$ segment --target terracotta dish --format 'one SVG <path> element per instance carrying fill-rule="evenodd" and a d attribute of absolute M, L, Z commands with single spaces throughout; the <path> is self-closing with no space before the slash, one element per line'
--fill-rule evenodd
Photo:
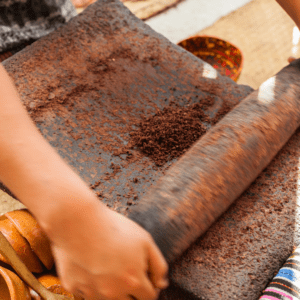
<path fill-rule="evenodd" d="M 26 266 L 22 261 L 2 232 L 0 232 L 0 252 L 10 263 L 14 270 L 27 285 L 31 287 L 33 291 L 39 295 L 45 300 L 70 300 L 70 298 L 66 296 L 53 293 L 43 286 L 37 279 L 29 270 Z"/>
<path fill-rule="evenodd" d="M 43 272 L 43 268 L 38 258 L 33 251 L 28 243 L 25 238 L 23 238 L 14 225 L 10 221 L 6 216 L 0 216 L 0 230 L 6 238 L 17 253 L 18 255 L 28 268 L 31 272 L 38 273 Z M 3 257 L 0 253 L 0 260 L 6 263 L 10 263 Z"/>
<path fill-rule="evenodd" d="M 216 69 L 218 70 L 220 74 L 228 77 L 235 81 L 237 81 L 241 73 L 243 66 L 243 55 L 240 49 L 235 46 L 229 42 L 212 36 L 193 36 L 178 43 L 179 46 L 190 52 L 201 59 L 212 65 Z"/>
<path fill-rule="evenodd" d="M 31 214 L 27 209 L 20 209 L 22 210 L 17 210 L 6 213 L 5 216 L 12 222 L 19 232 L 28 242 L 35 253 L 48 270 L 52 268 L 54 263 L 54 259 L 52 253 L 51 254 L 50 242 L 48 238 L 44 232 L 39 225 L 37 221 Z"/>
<path fill-rule="evenodd" d="M 0 268 L 0 299 L 3 300 L 31 300 L 31 299 L 28 287 L 23 282 L 16 274 L 5 268 L 1 267 Z"/>

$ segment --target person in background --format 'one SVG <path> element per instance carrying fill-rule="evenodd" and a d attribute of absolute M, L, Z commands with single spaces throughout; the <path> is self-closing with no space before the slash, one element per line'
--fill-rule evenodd
<path fill-rule="evenodd" d="M 160 251 L 149 234 L 137 224 L 103 205 L 85 183 L 62 159 L 39 132 L 23 106 L 15 87 L 4 68 L 0 65 L 0 181 L 12 191 L 19 200 L 23 202 L 33 214 L 50 239 L 58 272 L 64 286 L 67 290 L 88 300 L 152 300 L 157 298 L 160 290 L 168 286 L 167 272 L 168 266 Z M 64 24 L 76 15 L 76 10 L 69 0 L 0 0 L 0 52 L 12 54 L 34 41 L 48 34 Z M 300 27 L 300 0 L 276 0 Z M 73 0 L 79 7 L 86 0 Z"/>

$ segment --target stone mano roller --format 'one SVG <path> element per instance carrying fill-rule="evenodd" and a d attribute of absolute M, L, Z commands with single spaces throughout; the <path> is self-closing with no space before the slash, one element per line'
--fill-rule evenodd
<path fill-rule="evenodd" d="M 256 178 L 293 134 L 300 124 L 300 84 L 298 79 L 300 74 L 300 63 L 298 61 L 284 69 L 275 76 L 266 81 L 258 90 L 252 93 L 239 104 L 199 140 L 168 171 L 149 191 L 136 207 L 132 209 L 129 217 L 140 224 L 151 233 L 167 260 L 171 261 L 180 255 L 202 234 L 207 230 L 210 226 Z"/>

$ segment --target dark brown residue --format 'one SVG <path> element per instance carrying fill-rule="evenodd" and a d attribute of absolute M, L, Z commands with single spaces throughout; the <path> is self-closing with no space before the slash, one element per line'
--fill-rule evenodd
<path fill-rule="evenodd" d="M 131 142 L 130 146 L 139 148 L 141 152 L 152 159 L 157 166 L 161 166 L 167 162 L 184 154 L 191 146 L 195 142 L 206 133 L 210 126 L 215 124 L 234 107 L 224 101 L 222 106 L 213 118 L 209 118 L 205 111 L 214 104 L 214 97 L 208 96 L 201 101 L 201 102 L 182 107 L 176 103 L 172 102 L 162 110 L 157 112 L 154 116 L 147 118 L 135 125 L 139 128 L 130 133 L 131 137 Z"/>

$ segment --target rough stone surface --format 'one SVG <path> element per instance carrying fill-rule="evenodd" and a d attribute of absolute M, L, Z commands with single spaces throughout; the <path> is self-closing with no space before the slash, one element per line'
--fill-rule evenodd
<path fill-rule="evenodd" d="M 128 151 L 127 146 L 129 130 L 144 116 L 150 116 L 174 100 L 183 106 L 200 101 L 209 96 L 215 97 L 215 105 L 209 114 L 216 115 L 224 100 L 235 105 L 252 92 L 251 88 L 238 85 L 229 79 L 216 74 L 214 69 L 189 53 L 168 41 L 131 14 L 118 0 L 103 0 L 94 4 L 59 30 L 40 40 L 6 61 L 4 65 L 15 82 L 26 107 L 43 134 L 65 159 L 93 188 L 103 202 L 117 211 L 126 214 L 129 207 L 137 205 L 144 194 L 164 173 L 168 166 L 174 164 L 175 160 L 161 169 L 136 150 Z M 162 295 L 162 299 L 256 299 L 268 281 L 285 260 L 299 239 L 297 228 L 299 223 L 297 198 L 298 188 L 298 167 L 300 135 L 298 130 L 273 161 L 250 187 L 212 227 L 179 259 L 172 265 L 170 274 L 174 287 Z M 286 92 L 293 98 L 296 87 L 292 81 Z M 174 286 L 182 292 L 181 296 Z"/>
<path fill-rule="evenodd" d="M 299 61 L 282 70 L 274 77 L 265 82 L 258 91 L 253 92 L 238 105 L 191 147 L 166 173 L 149 191 L 136 207 L 131 210 L 129 217 L 136 221 L 151 233 L 167 260 L 171 261 L 183 253 L 200 235 L 204 234 L 207 230 L 249 186 L 272 160 L 296 130 L 300 124 L 300 85 L 297 79 L 300 74 L 300 66 Z"/>
<path fill-rule="evenodd" d="M 229 79 L 218 75 L 212 67 L 181 48 L 171 43 L 151 29 L 127 10 L 120 1 L 105 1 L 95 3 L 59 30 L 36 42 L 5 62 L 4 65 L 13 79 L 26 107 L 43 134 L 69 164 L 94 188 L 101 200 L 118 211 L 125 213 L 129 199 L 131 205 L 137 203 L 149 186 L 159 178 L 168 166 L 157 168 L 153 162 L 136 150 L 129 151 L 126 147 L 129 137 L 129 133 L 142 116 L 150 116 L 173 101 L 183 105 L 198 102 L 210 95 L 215 99 L 215 104 L 209 113 L 213 116 L 220 110 L 224 101 L 235 105 L 253 90 L 249 87 L 238 85 Z"/>
<path fill-rule="evenodd" d="M 300 129 L 293 136 L 271 163 L 260 175 L 255 181 L 218 221 L 199 239 L 195 243 L 172 267 L 172 278 L 180 287 L 189 291 L 198 299 L 241 299 L 256 300 L 269 281 L 276 273 L 291 253 L 295 245 L 299 245 L 299 187 Z"/>

